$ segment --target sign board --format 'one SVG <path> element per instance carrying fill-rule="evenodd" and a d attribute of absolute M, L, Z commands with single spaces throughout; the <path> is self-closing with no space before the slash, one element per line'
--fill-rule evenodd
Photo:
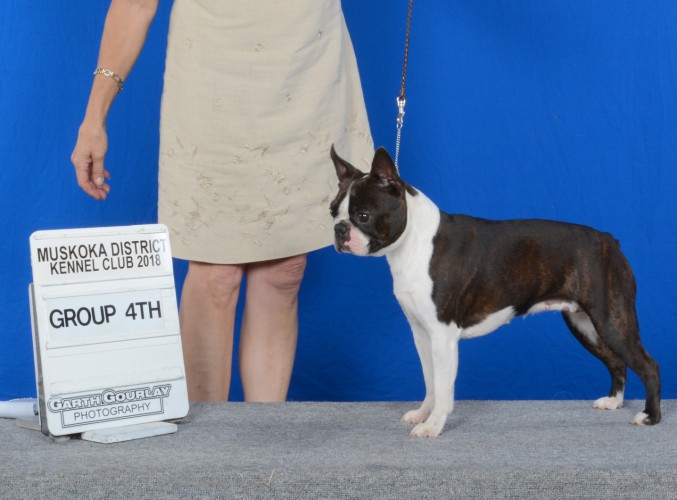
<path fill-rule="evenodd" d="M 33 280 L 29 292 L 31 303 L 34 351 L 42 433 L 59 436 L 100 429 L 182 418 L 189 411 L 169 237 L 164 225 L 134 226 L 48 231 L 37 231 L 30 239 Z"/>

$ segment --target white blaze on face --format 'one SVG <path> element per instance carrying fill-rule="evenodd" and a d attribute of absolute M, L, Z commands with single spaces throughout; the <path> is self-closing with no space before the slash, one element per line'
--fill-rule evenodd
<path fill-rule="evenodd" d="M 352 187 L 351 187 L 339 206 L 338 213 L 334 220 L 334 224 L 338 224 L 340 222 L 347 222 L 350 227 L 349 240 L 343 243 L 343 248 L 353 254 L 361 256 L 365 256 L 369 254 L 369 238 L 351 224 L 349 213 L 349 203 Z"/>

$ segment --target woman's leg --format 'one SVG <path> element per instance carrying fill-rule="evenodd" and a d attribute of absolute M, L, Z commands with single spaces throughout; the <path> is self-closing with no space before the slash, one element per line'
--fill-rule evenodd
<path fill-rule="evenodd" d="M 189 399 L 193 401 L 224 401 L 228 399 L 231 375 L 235 313 L 244 266 L 234 265 L 225 265 L 190 262 L 181 297 L 180 316 L 181 331 Z"/>
<path fill-rule="evenodd" d="M 247 265 L 247 283 L 246 300 L 241 332 L 239 352 L 239 362 L 245 400 L 250 402 L 279 401 L 286 400 L 296 350 L 298 331 L 298 294 L 304 273 L 306 262 L 306 255 L 292 257 Z"/>

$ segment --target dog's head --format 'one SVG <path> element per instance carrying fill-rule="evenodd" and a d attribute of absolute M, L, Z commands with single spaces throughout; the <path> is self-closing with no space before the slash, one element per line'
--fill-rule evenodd
<path fill-rule="evenodd" d="M 384 148 L 379 148 L 374 155 L 370 173 L 365 174 L 346 161 L 340 158 L 332 145 L 331 156 L 339 181 L 339 191 L 329 208 L 334 219 L 335 247 L 338 252 L 345 252 L 363 256 L 368 255 L 378 256 L 387 253 L 388 247 L 398 240 L 405 230 L 407 222 L 407 213 L 406 192 L 414 196 L 417 192 L 399 177 L 396 166 Z"/>

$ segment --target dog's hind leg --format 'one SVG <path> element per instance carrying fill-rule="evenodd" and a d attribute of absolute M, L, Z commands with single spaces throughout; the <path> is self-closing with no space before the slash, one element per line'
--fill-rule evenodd
<path fill-rule="evenodd" d="M 633 418 L 632 423 L 639 425 L 651 425 L 659 423 L 661 419 L 660 404 L 660 378 L 658 364 L 646 351 L 641 343 L 635 305 L 636 283 L 632 270 L 627 260 L 620 250 L 618 242 L 614 240 L 606 240 L 600 248 L 603 257 L 601 264 L 598 284 L 604 287 L 592 294 L 597 300 L 586 309 L 598 333 L 610 349 L 632 370 L 637 374 L 644 384 L 646 392 L 645 409 Z"/>
<path fill-rule="evenodd" d="M 641 343 L 634 305 L 629 305 L 624 308 L 611 308 L 603 314 L 596 313 L 591 311 L 591 318 L 600 337 L 616 356 L 624 361 L 627 366 L 635 372 L 644 384 L 646 392 L 645 410 L 637 414 L 632 421 L 633 424 L 642 425 L 651 425 L 659 423 L 661 419 L 660 404 L 660 378 L 658 364 L 646 351 Z"/>
<path fill-rule="evenodd" d="M 563 312 L 562 314 L 565 322 L 572 333 L 589 352 L 602 361 L 609 371 L 611 378 L 611 387 L 608 396 L 597 399 L 593 404 L 594 409 L 615 410 L 623 405 L 626 380 L 626 363 L 611 350 L 607 344 L 601 339 L 588 315 L 582 311 L 576 312 Z"/>

